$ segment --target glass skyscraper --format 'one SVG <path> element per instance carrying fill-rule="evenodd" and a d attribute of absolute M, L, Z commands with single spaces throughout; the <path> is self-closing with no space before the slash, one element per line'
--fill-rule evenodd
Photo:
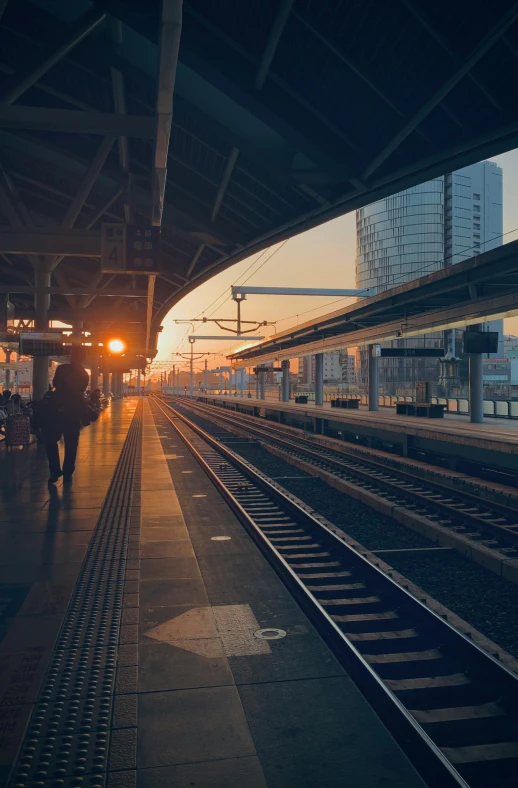
<path fill-rule="evenodd" d="M 461 261 L 501 245 L 503 229 L 502 198 L 502 169 L 493 162 L 481 162 L 380 200 L 356 212 L 357 228 L 356 288 L 376 287 L 378 293 Z M 412 387 L 417 380 L 438 381 L 438 360 L 410 359 L 380 359 L 380 383 L 387 393 L 396 393 L 395 388 Z M 462 332 L 445 332 L 445 336 L 441 333 L 394 341 L 384 346 L 445 346 L 454 355 L 460 355 L 458 339 Z M 359 382 L 366 382 L 367 366 L 366 348 L 361 348 L 359 355 Z M 502 320 L 486 324 L 489 330 L 498 330 L 503 339 Z"/>

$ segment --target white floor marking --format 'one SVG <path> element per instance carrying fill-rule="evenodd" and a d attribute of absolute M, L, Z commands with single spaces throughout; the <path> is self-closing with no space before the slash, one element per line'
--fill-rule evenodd
<path fill-rule="evenodd" d="M 260 639 L 254 634 L 259 631 L 270 632 L 274 629 L 260 630 L 259 625 L 249 605 L 248 604 L 193 608 L 147 631 L 144 636 L 162 642 L 167 642 L 176 647 L 209 658 L 220 656 L 244 656 L 270 654 L 271 650 L 266 639 Z"/>

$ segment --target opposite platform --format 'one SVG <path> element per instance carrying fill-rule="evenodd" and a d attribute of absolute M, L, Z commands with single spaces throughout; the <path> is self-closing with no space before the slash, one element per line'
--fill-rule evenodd
<path fill-rule="evenodd" d="M 385 442 L 401 446 L 403 456 L 409 456 L 413 452 L 434 452 L 444 456 L 475 463 L 489 465 L 518 473 L 518 420 L 486 418 L 482 424 L 471 424 L 468 417 L 455 414 L 445 414 L 444 419 L 432 419 L 397 415 L 393 409 L 385 408 L 372 412 L 363 407 L 356 410 L 331 409 L 329 402 L 317 407 L 314 403 L 298 404 L 278 401 L 214 395 L 207 395 L 196 398 L 211 404 L 220 404 L 260 416 L 269 416 L 293 426 L 306 426 L 317 432 L 325 432 L 334 437 L 348 435 L 361 437 L 371 441 Z"/>

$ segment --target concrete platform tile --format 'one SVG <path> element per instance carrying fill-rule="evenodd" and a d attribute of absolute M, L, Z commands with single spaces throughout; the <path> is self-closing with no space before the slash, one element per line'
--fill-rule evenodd
<path fill-rule="evenodd" d="M 173 578 L 191 578 L 202 579 L 196 558 L 150 558 L 141 560 L 141 576 L 142 580 Z"/>
<path fill-rule="evenodd" d="M 190 539 L 184 539 L 182 540 L 159 541 L 143 542 L 141 548 L 141 558 L 194 558 L 194 553 Z"/>
<path fill-rule="evenodd" d="M 147 514 L 141 511 L 141 521 L 142 527 L 185 527 L 185 522 L 182 513 L 172 513 L 157 515 Z"/>
<path fill-rule="evenodd" d="M 74 576 L 76 579 L 82 566 L 81 562 L 68 562 L 63 564 L 21 564 L 9 566 L 3 566 L 1 570 L 2 581 L 6 583 L 30 583 L 40 580 L 58 578 L 62 576 Z"/>
<path fill-rule="evenodd" d="M 243 758 L 209 761 L 202 763 L 138 770 L 137 775 L 137 788 L 267 788 L 260 762 L 256 755 Z"/>
<path fill-rule="evenodd" d="M 194 689 L 166 692 L 144 693 L 139 696 L 138 733 L 138 768 L 144 768 L 242 757 L 256 754 L 254 746 L 236 687 L 214 687 L 209 689 Z"/>
<path fill-rule="evenodd" d="M 141 542 L 168 541 L 172 541 L 185 540 L 189 539 L 189 534 L 185 526 L 149 526 L 147 523 L 142 525 L 141 532 Z"/>
<path fill-rule="evenodd" d="M 403 788 L 424 788 L 424 784 L 390 735 L 352 682 L 348 677 L 327 678 L 240 686 L 239 692 L 263 768 L 269 788 L 336 788 L 343 785 L 358 788 Z"/>
<path fill-rule="evenodd" d="M 10 533 L 14 527 L 19 534 L 26 536 L 31 533 L 41 533 L 50 532 L 54 534 L 60 533 L 72 533 L 78 531 L 88 531 L 91 533 L 95 529 L 98 519 L 95 515 L 92 517 L 63 519 L 59 516 L 55 518 L 55 522 L 51 521 L 49 522 L 48 518 L 36 520 L 18 521 L 13 525 L 6 523 L 0 523 L 0 533 Z M 67 514 L 73 514 L 69 510 Z"/>
<path fill-rule="evenodd" d="M 198 562 L 211 604 L 229 604 L 250 603 L 267 599 L 274 599 L 287 592 L 284 586 L 270 566 L 266 562 L 258 551 L 239 554 L 220 554 L 216 556 L 199 556 Z"/>
<path fill-rule="evenodd" d="M 76 577 L 71 577 L 61 580 L 42 580 L 34 583 L 27 596 L 24 603 L 19 612 L 19 615 L 51 615 L 65 612 L 68 606 L 75 584 Z"/>
<path fill-rule="evenodd" d="M 57 564 L 82 561 L 86 552 L 87 548 L 86 544 L 57 547 L 50 542 L 39 547 L 19 547 L 13 548 L 8 551 L 0 551 L 0 566 L 6 566 L 30 563 L 39 564 Z"/>
<path fill-rule="evenodd" d="M 90 541 L 92 534 L 91 530 L 76 530 L 69 533 L 57 532 L 47 533 L 43 532 L 37 533 L 22 533 L 14 529 L 7 533 L 0 534 L 0 551 L 10 551 L 21 547 L 24 548 L 30 547 L 43 549 L 47 547 L 62 549 L 79 545 L 88 545 Z"/>
<path fill-rule="evenodd" d="M 152 607 L 156 606 L 187 605 L 195 606 L 208 604 L 208 600 L 203 583 L 198 578 L 178 578 L 174 579 L 150 580 L 141 582 L 140 593 L 140 601 L 142 606 Z"/>
<path fill-rule="evenodd" d="M 212 638 L 194 638 L 164 642 L 148 642 L 140 644 L 139 692 L 148 692 L 194 688 L 234 685 L 233 677 L 219 637 Z"/>
<path fill-rule="evenodd" d="M 5 637 L 0 645 L 0 653 L 21 652 L 28 648 L 52 648 L 62 622 L 62 614 L 50 615 L 18 616 L 13 619 Z"/>
<path fill-rule="evenodd" d="M 190 527 L 189 532 L 196 557 L 213 556 L 226 556 L 235 554 L 252 553 L 257 551 L 257 547 L 247 534 L 235 526 L 222 525 L 214 527 L 203 526 L 198 528 Z M 216 537 L 227 536 L 231 539 L 220 540 Z"/>
<path fill-rule="evenodd" d="M 285 603 L 281 598 L 278 604 L 271 604 L 267 602 L 251 604 L 251 609 L 257 620 L 259 629 L 277 628 L 286 632 L 286 636 L 278 640 L 267 640 L 271 652 L 260 659 L 254 656 L 244 655 L 228 657 L 236 684 L 243 684 L 274 681 L 281 681 L 332 676 L 344 676 L 345 672 L 332 653 L 299 608 L 293 605 L 293 600 L 287 599 Z"/>
<path fill-rule="evenodd" d="M 44 646 L 28 646 L 16 652 L 7 653 L 0 653 L 0 710 L 13 706 L 34 703 L 37 699 L 41 684 L 51 656 L 51 649 Z"/>

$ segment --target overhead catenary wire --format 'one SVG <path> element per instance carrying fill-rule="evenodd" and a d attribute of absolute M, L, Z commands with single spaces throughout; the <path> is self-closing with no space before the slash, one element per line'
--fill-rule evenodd
<path fill-rule="evenodd" d="M 275 249 L 271 255 L 264 260 L 258 268 L 254 271 L 243 281 L 238 281 L 270 251 L 271 247 L 264 250 L 258 256 L 237 279 L 234 285 L 240 284 L 244 284 L 250 280 L 265 264 L 271 260 L 274 256 L 290 239 L 286 239 Z M 349 296 L 331 301 L 301 312 L 299 312 L 272 322 L 276 325 L 282 322 L 321 310 L 342 302 L 350 301 L 352 297 Z M 440 265 L 445 263 L 445 256 L 440 257 L 442 258 L 424 264 L 417 269 L 416 276 L 412 279 L 416 279 L 428 272 L 434 272 Z M 202 311 L 198 317 L 200 317 L 213 306 L 220 302 L 229 291 L 226 287 L 222 294 L 209 305 L 206 309 Z M 406 274 L 401 274 L 392 278 L 391 283 L 391 287 L 395 286 L 399 281 L 414 281 L 408 279 Z M 509 235 L 518 232 L 518 227 L 495 236 L 491 242 Z M 473 245 L 468 247 L 464 247 L 461 251 L 456 252 L 456 256 L 480 248 L 477 246 Z M 186 332 L 178 346 L 179 348 L 184 341 L 188 332 Z M 482 242 L 481 246 L 487 245 L 490 241 Z M 211 317 L 217 310 L 216 309 L 207 317 Z M 219 352 L 223 355 L 226 351 L 224 350 Z"/>

